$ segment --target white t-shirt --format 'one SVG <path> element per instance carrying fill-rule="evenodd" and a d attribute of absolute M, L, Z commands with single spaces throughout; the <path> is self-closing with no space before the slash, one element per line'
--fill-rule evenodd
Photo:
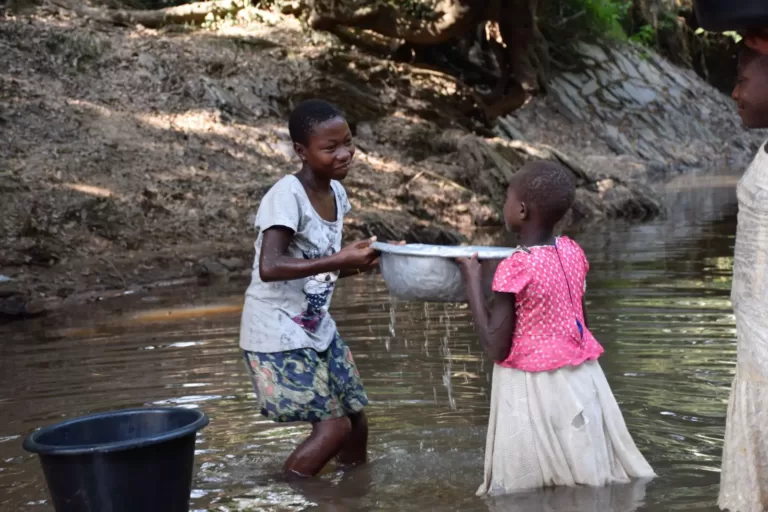
<path fill-rule="evenodd" d="M 337 216 L 335 222 L 326 221 L 315 211 L 300 181 L 293 174 L 283 178 L 270 189 L 264 197 L 258 211 L 255 224 L 258 234 L 256 242 L 251 284 L 247 290 L 241 322 L 240 347 L 248 351 L 268 353 L 306 348 L 312 348 L 320 352 L 327 350 L 336 333 L 336 326 L 328 311 L 339 272 L 327 273 L 290 281 L 262 282 L 259 273 L 259 262 L 264 231 L 274 226 L 283 226 L 294 230 L 294 235 L 288 247 L 288 255 L 295 258 L 315 259 L 329 256 L 339 251 L 341 247 L 343 216 L 352 209 L 345 191 L 340 182 L 332 181 L 331 185 L 335 196 Z"/>

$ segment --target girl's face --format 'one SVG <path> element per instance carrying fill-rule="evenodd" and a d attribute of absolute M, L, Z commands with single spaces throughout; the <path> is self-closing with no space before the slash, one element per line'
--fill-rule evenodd
<path fill-rule="evenodd" d="M 510 185 L 507 190 L 507 195 L 503 211 L 504 218 L 507 230 L 517 233 L 528 214 L 526 205 L 520 200 L 517 193 L 512 185 Z"/>
<path fill-rule="evenodd" d="M 741 51 L 739 62 L 739 69 L 737 83 L 732 94 L 733 99 L 737 102 L 739 114 L 747 128 L 768 128 L 768 79 L 768 56 L 756 55 L 750 52 Z"/>
<path fill-rule="evenodd" d="M 350 130 L 344 118 L 339 116 L 315 125 L 309 136 L 307 145 L 295 144 L 295 149 L 301 158 L 312 170 L 316 174 L 326 179 L 343 180 L 348 174 L 355 151 Z"/>

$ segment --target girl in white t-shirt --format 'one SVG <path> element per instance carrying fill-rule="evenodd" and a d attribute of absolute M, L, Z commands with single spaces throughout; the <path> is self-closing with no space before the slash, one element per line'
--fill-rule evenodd
<path fill-rule="evenodd" d="M 284 471 L 288 476 L 315 476 L 333 456 L 342 465 L 365 463 L 367 455 L 367 421 L 363 411 L 367 397 L 350 351 L 339 336 L 328 310 L 337 278 L 371 270 L 377 263 L 377 253 L 370 246 L 373 240 L 361 241 L 341 249 L 343 218 L 351 207 L 341 182 L 347 175 L 355 150 L 348 125 L 339 110 L 323 100 L 309 100 L 297 106 L 290 116 L 289 127 L 295 150 L 303 164 L 296 174 L 284 177 L 269 190 L 261 202 L 256 219 L 257 238 L 251 285 L 247 290 L 241 324 L 240 343 L 262 415 L 279 422 L 307 421 L 313 425 L 311 435 L 295 449 L 285 464 Z"/>

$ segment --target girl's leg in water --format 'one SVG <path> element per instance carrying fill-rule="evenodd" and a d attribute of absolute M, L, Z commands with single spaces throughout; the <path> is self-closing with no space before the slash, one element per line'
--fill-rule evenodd
<path fill-rule="evenodd" d="M 309 437 L 298 446 L 290 456 L 284 466 L 284 474 L 289 477 L 296 476 L 303 477 L 314 476 L 335 456 L 340 452 L 352 433 L 352 424 L 348 416 L 321 421 L 313 424 L 312 431 Z"/>
<path fill-rule="evenodd" d="M 351 433 L 348 439 L 337 456 L 338 463 L 343 466 L 352 466 L 367 463 L 368 420 L 363 410 L 349 416 L 351 424 Z"/>

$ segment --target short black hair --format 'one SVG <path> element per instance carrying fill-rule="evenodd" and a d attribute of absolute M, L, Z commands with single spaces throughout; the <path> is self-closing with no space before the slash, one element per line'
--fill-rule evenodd
<path fill-rule="evenodd" d="M 289 131 L 292 141 L 303 145 L 307 145 L 313 128 L 317 125 L 324 122 L 337 117 L 343 117 L 343 113 L 338 108 L 326 101 L 318 99 L 310 99 L 302 102 L 293 109 L 289 117 Z"/>
<path fill-rule="evenodd" d="M 576 181 L 572 172 L 561 164 L 551 161 L 542 160 L 527 163 L 515 174 L 510 183 L 510 187 L 514 188 L 518 198 L 530 208 L 536 210 L 544 222 L 553 226 L 563 218 L 572 205 L 575 197 Z"/>

